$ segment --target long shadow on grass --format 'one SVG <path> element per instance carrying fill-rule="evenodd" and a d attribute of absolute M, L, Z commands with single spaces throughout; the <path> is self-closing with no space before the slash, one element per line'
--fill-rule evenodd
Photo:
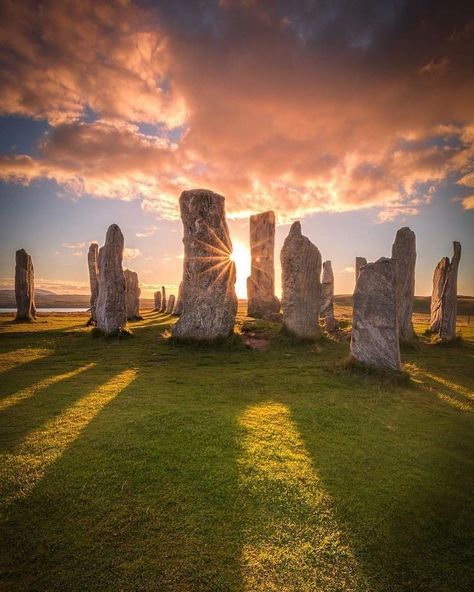
<path fill-rule="evenodd" d="M 167 383 L 170 367 L 141 371 L 135 381 L 106 406 L 88 425 L 80 436 L 50 468 L 28 497 L 12 508 L 4 532 L 7 539 L 15 542 L 5 549 L 9 582 L 17 589 L 86 590 L 240 590 L 240 542 L 235 426 L 235 415 L 224 406 L 219 408 L 203 400 L 200 388 L 193 389 L 190 381 L 181 385 Z M 179 363 L 174 365 L 175 371 L 180 372 Z"/>
<path fill-rule="evenodd" d="M 473 583 L 468 556 L 474 546 L 472 516 L 469 512 L 471 491 L 474 484 L 471 460 L 473 452 L 472 423 L 467 415 L 458 411 L 446 412 L 446 406 L 432 395 L 415 388 L 402 390 L 378 385 L 376 380 L 351 376 L 346 380 L 336 377 L 332 388 L 315 393 L 314 406 L 300 405 L 295 400 L 291 405 L 292 414 L 326 489 L 334 500 L 337 517 L 349 533 L 356 556 L 368 576 L 374 591 L 397 590 L 471 590 Z"/>

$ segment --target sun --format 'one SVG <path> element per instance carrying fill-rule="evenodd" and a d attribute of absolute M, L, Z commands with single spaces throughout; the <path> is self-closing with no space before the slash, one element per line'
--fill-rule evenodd
<path fill-rule="evenodd" d="M 230 257 L 236 266 L 236 283 L 235 287 L 238 298 L 247 298 L 247 278 L 250 274 L 251 268 L 251 256 L 248 247 L 242 243 L 238 242 L 233 242 L 233 251 Z"/>

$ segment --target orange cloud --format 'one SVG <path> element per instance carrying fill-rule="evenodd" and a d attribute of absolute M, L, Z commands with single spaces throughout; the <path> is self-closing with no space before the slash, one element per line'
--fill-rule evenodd
<path fill-rule="evenodd" d="M 240 218 L 258 210 L 275 209 L 282 220 L 300 218 L 311 212 L 377 208 L 380 221 L 416 214 L 440 184 L 464 179 L 472 173 L 474 153 L 474 89 L 467 59 L 473 40 L 473 29 L 452 21 L 441 11 L 433 10 L 426 22 L 419 19 L 416 5 L 389 14 L 370 2 L 369 18 L 363 18 L 344 3 L 335 2 L 330 11 L 316 4 L 303 19 L 294 2 L 282 3 L 226 0 L 214 6 L 186 5 L 186 19 L 173 2 L 150 11 L 137 3 L 80 1 L 76 2 L 49 1 L 40 15 L 36 3 L 5 3 L 10 26 L 4 25 L 7 50 L 0 54 L 5 65 L 3 111 L 47 118 L 55 127 L 40 140 L 37 155 L 5 155 L 0 158 L 0 179 L 27 183 L 36 178 L 52 179 L 75 193 L 128 200 L 139 199 L 144 209 L 166 218 L 177 218 L 177 198 L 183 189 L 204 186 L 226 195 L 228 215 Z M 162 123 L 164 129 L 144 132 L 140 123 Z M 95 121 L 81 120 L 88 109 L 95 112 Z M 434 33 L 428 39 L 422 28 L 431 27 Z M 176 125 L 182 126 L 180 133 L 168 133 Z"/>

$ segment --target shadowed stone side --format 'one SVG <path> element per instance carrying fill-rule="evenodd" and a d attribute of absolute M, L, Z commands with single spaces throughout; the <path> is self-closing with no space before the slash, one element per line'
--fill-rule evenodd
<path fill-rule="evenodd" d="M 236 278 L 235 265 L 231 260 L 232 246 L 225 217 L 225 198 L 211 191 L 198 189 L 183 192 L 180 197 L 180 208 L 184 231 L 183 243 L 184 247 L 182 314 L 172 329 L 173 337 L 196 340 L 212 340 L 232 335 L 237 308 L 237 300 L 234 287 Z"/>
<path fill-rule="evenodd" d="M 395 262 L 396 293 L 399 334 L 400 340 L 408 341 L 414 337 L 414 332 L 412 322 L 413 307 L 415 291 L 416 240 L 415 234 L 409 227 L 403 227 L 397 231 L 395 241 L 392 247 L 392 258 Z"/>
<path fill-rule="evenodd" d="M 122 267 L 122 263 L 124 243 L 124 238 L 120 229 L 116 224 L 112 224 L 107 230 L 105 244 L 99 251 L 99 288 L 96 306 L 97 324 L 98 329 L 106 335 L 120 334 L 126 327 L 126 290 L 125 279 Z"/>
<path fill-rule="evenodd" d="M 250 216 L 250 240 L 251 262 L 251 274 L 247 280 L 248 315 L 257 318 L 267 319 L 274 313 L 278 313 L 280 309 L 280 302 L 275 295 L 274 260 L 275 226 L 275 216 L 273 210 Z"/>
<path fill-rule="evenodd" d="M 36 310 L 34 300 L 34 270 L 31 257 L 24 249 L 16 250 L 15 263 L 15 295 L 17 308 L 16 321 L 30 321 L 34 319 L 36 315 Z"/>
<path fill-rule="evenodd" d="M 352 336 L 350 350 L 354 360 L 365 365 L 396 370 L 400 369 L 400 358 L 396 301 L 395 263 L 392 259 L 382 258 L 374 263 L 369 263 L 361 269 L 354 293 Z"/>
<path fill-rule="evenodd" d="M 321 285 L 320 281 L 321 269 L 321 255 L 316 246 L 306 237 L 302 235 L 300 222 L 293 222 L 288 235 L 285 240 L 280 254 L 282 270 L 282 296 L 283 324 L 286 330 L 300 338 L 314 338 L 320 336 L 319 321 L 319 314 L 321 306 Z"/>
<path fill-rule="evenodd" d="M 139 285 L 138 274 L 128 269 L 125 269 L 124 274 L 126 285 L 126 300 L 127 320 L 140 320 L 141 318 L 139 311 L 139 300 L 141 292 Z"/>
<path fill-rule="evenodd" d="M 161 291 L 155 291 L 154 294 L 154 310 L 156 311 L 160 311 L 161 307 Z"/>
<path fill-rule="evenodd" d="M 355 281 L 357 284 L 357 280 L 359 276 L 361 268 L 366 265 L 367 265 L 367 261 L 365 257 L 356 257 L 355 262 Z"/>
<path fill-rule="evenodd" d="M 161 295 L 161 306 L 159 310 L 159 312 L 164 313 L 166 313 L 167 305 L 167 301 L 166 290 L 165 286 L 162 286 Z"/>
<path fill-rule="evenodd" d="M 96 324 L 96 305 L 98 294 L 98 285 L 99 280 L 98 259 L 99 248 L 97 243 L 91 243 L 88 252 L 88 266 L 90 286 L 90 303 L 91 315 L 87 325 Z"/>
<path fill-rule="evenodd" d="M 458 269 L 461 256 L 461 243 L 454 241 L 453 246 L 454 253 L 451 262 L 448 257 L 444 257 L 440 260 L 435 269 L 433 279 L 433 287 L 431 301 L 430 331 L 439 334 L 441 340 L 446 342 L 454 340 L 456 336 L 457 298 L 457 281 Z"/>
<path fill-rule="evenodd" d="M 173 314 L 173 310 L 175 305 L 175 295 L 173 294 L 169 296 L 168 301 L 166 313 L 169 315 Z"/>
<path fill-rule="evenodd" d="M 334 332 L 337 329 L 338 325 L 334 315 L 334 276 L 331 261 L 328 260 L 323 263 L 323 267 L 321 291 L 321 302 L 320 317 L 324 319 L 325 329 L 328 333 Z"/>

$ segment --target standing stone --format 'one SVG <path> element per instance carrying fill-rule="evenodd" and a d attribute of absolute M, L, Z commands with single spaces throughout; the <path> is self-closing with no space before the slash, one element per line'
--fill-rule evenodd
<path fill-rule="evenodd" d="M 320 317 L 324 319 L 325 329 L 328 333 L 334 332 L 337 328 L 338 325 L 334 315 L 334 276 L 331 261 L 328 260 L 323 263 L 322 283 L 321 290 L 321 302 Z"/>
<path fill-rule="evenodd" d="M 247 280 L 248 315 L 257 318 L 269 318 L 280 310 L 280 302 L 275 295 L 274 262 L 275 224 L 275 216 L 273 210 L 250 216 L 250 239 L 251 261 L 251 274 Z"/>
<path fill-rule="evenodd" d="M 182 313 L 183 293 L 184 283 L 182 280 L 179 285 L 178 294 L 173 314 L 176 316 L 180 316 Z"/>
<path fill-rule="evenodd" d="M 454 253 L 451 262 L 448 257 L 443 257 L 435 268 L 433 279 L 433 288 L 431 302 L 431 309 L 430 330 L 434 333 L 438 333 L 442 341 L 451 341 L 455 339 L 456 335 L 457 295 L 457 280 L 458 268 L 461 255 L 461 246 L 459 242 L 453 242 Z"/>
<path fill-rule="evenodd" d="M 120 334 L 125 328 L 127 319 L 126 308 L 126 287 L 124 274 L 122 268 L 122 263 L 124 244 L 124 238 L 120 229 L 116 224 L 112 224 L 107 230 L 105 244 L 99 251 L 99 288 L 96 306 L 97 328 L 106 335 Z"/>
<path fill-rule="evenodd" d="M 169 296 L 167 307 L 166 314 L 170 315 L 173 314 L 173 310 L 175 305 L 175 295 L 173 294 Z"/>
<path fill-rule="evenodd" d="M 369 263 L 361 269 L 354 294 L 351 347 L 351 354 L 354 360 L 365 365 L 396 370 L 400 369 L 400 356 L 398 330 L 396 296 L 396 276 L 394 259 L 381 258 L 374 263 Z"/>
<path fill-rule="evenodd" d="M 400 340 L 407 341 L 414 337 L 414 333 L 412 321 L 415 287 L 416 242 L 415 234 L 409 227 L 403 227 L 397 231 L 395 241 L 392 247 L 392 258 L 395 262 L 395 268 L 396 290 L 398 323 Z"/>
<path fill-rule="evenodd" d="M 367 261 L 366 258 L 362 257 L 356 257 L 355 264 L 355 281 L 357 284 L 357 280 L 359 276 L 361 268 L 366 265 L 367 265 Z"/>
<path fill-rule="evenodd" d="M 172 330 L 174 337 L 196 340 L 211 340 L 232 335 L 237 308 L 237 300 L 234 287 L 236 278 L 235 264 L 231 261 L 232 245 L 225 217 L 225 198 L 208 190 L 199 190 L 183 191 L 180 197 L 180 208 L 184 231 L 183 241 L 184 245 L 182 304 L 182 314 Z"/>
<path fill-rule="evenodd" d="M 154 294 L 154 310 L 156 311 L 160 311 L 161 307 L 161 291 L 155 291 Z"/>
<path fill-rule="evenodd" d="M 31 256 L 23 249 L 16 251 L 15 278 L 15 295 L 17 308 L 16 321 L 30 321 L 34 319 L 36 315 L 36 310 L 34 300 L 34 271 Z"/>
<path fill-rule="evenodd" d="M 280 254 L 282 270 L 282 295 L 283 325 L 288 332 L 300 338 L 314 338 L 320 336 L 319 321 L 319 314 L 321 306 L 321 285 L 320 281 L 321 269 L 321 256 L 317 247 L 306 237 L 302 235 L 300 222 L 293 222 Z"/>
<path fill-rule="evenodd" d="M 127 268 L 124 272 L 126 287 L 126 300 L 127 320 L 141 320 L 142 318 L 139 312 L 139 300 L 141 292 L 139 285 L 138 274 L 128 269 Z"/>
<path fill-rule="evenodd" d="M 96 324 L 96 305 L 98 294 L 99 271 L 98 268 L 98 256 L 99 248 L 97 243 L 94 242 L 90 244 L 88 255 L 88 266 L 90 286 L 90 305 L 91 315 L 87 325 Z"/>
<path fill-rule="evenodd" d="M 166 289 L 165 286 L 162 286 L 161 301 L 161 306 L 159 310 L 160 313 L 166 313 L 167 305 Z"/>

